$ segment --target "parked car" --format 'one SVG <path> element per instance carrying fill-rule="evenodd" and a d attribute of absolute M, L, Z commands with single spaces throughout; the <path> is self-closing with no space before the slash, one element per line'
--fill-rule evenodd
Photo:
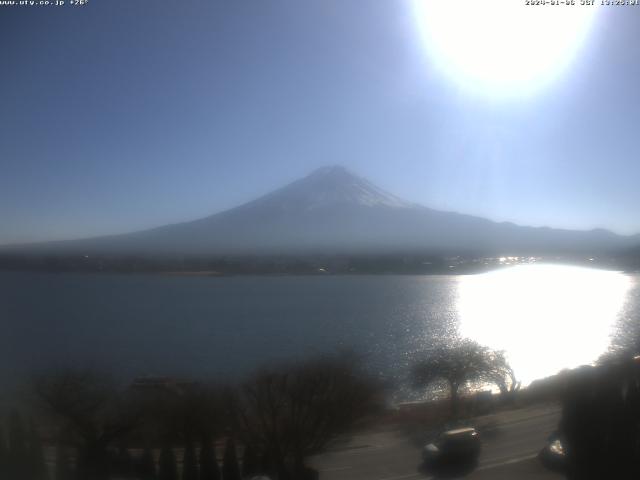
<path fill-rule="evenodd" d="M 538 457 L 541 463 L 548 468 L 553 470 L 560 471 L 564 470 L 566 466 L 566 454 L 561 435 L 557 432 L 555 432 L 549 437 L 547 445 L 539 452 Z"/>
<path fill-rule="evenodd" d="M 438 466 L 450 464 L 472 464 L 477 460 L 481 450 L 481 443 L 480 436 L 476 429 L 471 427 L 467 428 L 460 428 L 446 431 L 439 435 L 435 441 L 426 445 L 423 449 L 423 459 L 426 465 L 434 466 Z"/>

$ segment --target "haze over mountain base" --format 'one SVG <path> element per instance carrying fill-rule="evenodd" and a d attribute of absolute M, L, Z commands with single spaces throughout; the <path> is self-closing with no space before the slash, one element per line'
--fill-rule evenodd
<path fill-rule="evenodd" d="M 45 256 L 50 262 L 61 261 L 89 264 L 99 259 L 95 268 L 102 264 L 165 262 L 167 269 L 189 270 L 189 261 L 200 270 L 218 271 L 224 263 L 228 264 L 240 256 L 247 265 L 246 257 L 272 257 L 271 263 L 284 262 L 280 257 L 286 256 L 287 270 L 295 270 L 296 257 L 314 257 L 313 265 L 322 265 L 324 256 L 332 257 L 337 265 L 355 261 L 361 264 L 384 263 L 383 256 L 391 256 L 395 271 L 401 263 L 421 266 L 410 271 L 424 271 L 426 265 L 442 264 L 437 270 L 451 268 L 449 257 L 463 257 L 468 260 L 504 256 L 560 256 L 571 259 L 585 259 L 591 256 L 607 257 L 624 255 L 640 244 L 640 236 L 621 236 L 605 230 L 578 231 L 520 226 L 510 223 L 499 223 L 473 216 L 436 210 L 406 201 L 381 189 L 340 166 L 322 168 L 301 179 L 246 204 L 202 219 L 128 234 L 78 240 L 13 246 L 0 249 L 5 267 L 10 263 Z M 254 261 L 253 271 L 266 262 Z"/>

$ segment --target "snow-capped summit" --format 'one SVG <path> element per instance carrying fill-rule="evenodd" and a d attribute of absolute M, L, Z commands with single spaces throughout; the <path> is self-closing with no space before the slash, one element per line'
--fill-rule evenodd
<path fill-rule="evenodd" d="M 288 210 L 307 210 L 320 209 L 332 206 L 343 206 L 354 205 L 371 207 L 382 206 L 397 208 L 413 206 L 411 204 L 379 188 L 365 179 L 354 174 L 344 167 L 336 165 L 332 166 L 321 167 L 305 177 L 254 201 L 249 203 L 245 207 L 262 206 L 267 206 Z"/>

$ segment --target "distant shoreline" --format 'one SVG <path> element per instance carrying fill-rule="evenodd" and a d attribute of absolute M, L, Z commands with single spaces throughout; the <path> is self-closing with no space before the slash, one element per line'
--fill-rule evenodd
<path fill-rule="evenodd" d="M 483 273 L 512 266 L 547 263 L 578 266 L 636 273 L 640 268 L 640 258 L 605 255 L 570 253 L 499 254 L 494 252 L 426 252 L 364 253 L 359 254 L 337 253 L 250 255 L 154 255 L 58 254 L 0 254 L 0 271 L 63 272 L 96 273 L 139 273 L 170 276 L 197 277 L 216 277 L 248 275 L 295 276 L 358 275 L 463 275 Z"/>
<path fill-rule="evenodd" d="M 392 270 L 378 271 L 326 271 L 322 272 L 306 271 L 291 272 L 271 271 L 258 271 L 224 272 L 213 270 L 161 270 L 119 270 L 105 269 L 101 270 L 81 269 L 50 269 L 26 268 L 6 269 L 0 268 L 0 273 L 23 273 L 76 274 L 121 275 L 139 275 L 165 277 L 187 277 L 196 278 L 200 277 L 211 278 L 246 277 L 329 277 L 352 276 L 459 276 L 482 274 L 528 264 L 510 264 L 508 265 L 494 265 L 483 268 L 468 268 L 441 270 L 421 271 Z M 639 274 L 640 270 L 636 268 L 626 269 L 610 265 L 588 264 L 583 264 L 568 262 L 539 262 L 540 265 L 555 263 L 563 265 L 612 271 L 616 271 L 625 274 L 632 275 Z"/>

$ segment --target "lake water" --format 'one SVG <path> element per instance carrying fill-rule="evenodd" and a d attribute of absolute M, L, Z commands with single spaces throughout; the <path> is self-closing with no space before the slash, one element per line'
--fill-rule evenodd
<path fill-rule="evenodd" d="M 505 349 L 513 365 L 525 384 L 563 369 L 594 361 L 607 348 L 612 329 L 622 319 L 636 316 L 640 310 L 640 289 L 637 276 L 593 269 L 544 265 L 520 266 L 484 274 L 464 276 L 284 276 L 192 277 L 141 275 L 19 273 L 0 272 L 0 381 L 14 382 L 41 368 L 71 364 L 113 369 L 125 375 L 186 375 L 198 377 L 236 378 L 266 363 L 344 348 L 354 349 L 364 355 L 369 368 L 388 377 L 402 380 L 411 365 L 429 345 L 459 332 L 495 348 Z"/>

